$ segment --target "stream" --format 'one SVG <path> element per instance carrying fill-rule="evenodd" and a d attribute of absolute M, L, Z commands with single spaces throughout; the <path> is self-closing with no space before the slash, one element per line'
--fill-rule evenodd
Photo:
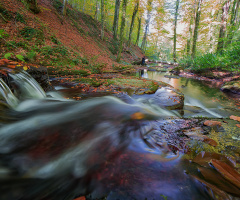
<path fill-rule="evenodd" d="M 189 151 L 186 140 L 198 145 L 199 149 L 191 148 L 195 157 L 208 144 L 212 150 L 215 146 L 209 145 L 210 139 L 204 135 L 207 131 L 202 129 L 202 119 L 195 119 L 191 117 L 206 116 L 217 118 L 227 117 L 233 113 L 239 113 L 237 98 L 228 96 L 217 89 L 196 80 L 181 78 L 166 78 L 164 73 L 149 72 L 142 76 L 166 82 L 179 89 L 185 96 L 184 113 L 180 114 L 184 119 L 178 117 L 179 114 L 162 109 L 155 110 L 148 106 L 137 102 L 129 104 L 113 96 L 97 97 L 79 101 L 64 98 L 58 91 L 45 93 L 39 84 L 27 72 L 15 72 L 9 74 L 14 92 L 0 79 L 1 98 L 0 131 L 0 199 L 5 200 L 21 199 L 28 200 L 44 200 L 67 199 L 71 200 L 77 197 L 87 195 L 85 199 L 130 200 L 181 200 L 218 199 L 219 194 L 224 199 L 240 199 L 240 189 L 227 181 L 223 183 L 217 177 L 221 176 L 217 170 L 207 164 L 213 160 L 208 160 L 204 157 L 207 167 L 200 173 L 199 157 L 194 164 L 183 156 Z M 221 139 L 232 142 L 232 136 L 228 132 L 215 129 L 214 133 Z M 231 164 L 232 159 L 212 153 L 209 158 L 225 160 Z M 235 127 L 228 130 L 237 137 L 239 133 Z M 208 173 L 209 169 L 212 175 L 203 178 L 201 173 Z M 222 147 L 217 146 L 215 151 L 223 153 Z M 230 149 L 234 156 L 238 156 L 233 148 L 234 152 Z M 201 134 L 193 135 L 200 130 Z M 236 145 L 240 145 L 237 139 Z"/>
<path fill-rule="evenodd" d="M 161 81 L 169 84 L 183 93 L 185 98 L 184 103 L 185 107 L 184 108 L 185 112 L 183 117 L 198 117 L 198 116 L 219 118 L 228 117 L 233 114 L 240 114 L 240 95 L 230 93 L 226 93 L 222 92 L 219 88 L 214 87 L 214 85 L 209 82 L 194 79 L 175 76 L 172 76 L 168 73 L 159 72 L 151 71 L 146 71 L 142 76 L 142 77 L 158 81 Z M 199 112 L 195 113 L 191 112 L 193 110 L 197 108 L 199 108 Z"/>

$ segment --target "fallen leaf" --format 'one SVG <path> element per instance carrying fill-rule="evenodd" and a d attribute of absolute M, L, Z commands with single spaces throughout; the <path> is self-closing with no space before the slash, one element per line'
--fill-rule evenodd
<path fill-rule="evenodd" d="M 240 175 L 234 168 L 223 162 L 218 160 L 211 160 L 211 162 L 217 171 L 221 174 L 222 174 L 222 176 L 235 185 L 240 188 Z"/>
<path fill-rule="evenodd" d="M 205 137 L 203 141 L 204 142 L 212 146 L 216 147 L 218 144 L 215 140 L 211 139 L 212 138 Z"/>
<path fill-rule="evenodd" d="M 210 183 L 210 184 L 214 184 L 216 186 L 220 189 L 235 196 L 236 196 L 240 197 L 240 189 L 239 189 L 234 185 L 229 182 L 229 181 L 222 177 L 220 173 L 213 169 L 201 167 L 198 168 L 201 173 L 206 181 Z"/>
<path fill-rule="evenodd" d="M 204 125 L 212 127 L 217 126 L 221 126 L 222 125 L 221 122 L 217 121 L 207 120 L 204 122 Z"/>
<path fill-rule="evenodd" d="M 209 162 L 214 159 L 215 160 L 219 160 L 226 163 L 231 166 L 234 167 L 236 166 L 236 161 L 231 157 L 227 157 L 223 155 L 215 153 L 206 152 L 202 151 L 204 152 L 199 153 L 192 161 L 200 165 L 205 167 L 209 167 Z"/>

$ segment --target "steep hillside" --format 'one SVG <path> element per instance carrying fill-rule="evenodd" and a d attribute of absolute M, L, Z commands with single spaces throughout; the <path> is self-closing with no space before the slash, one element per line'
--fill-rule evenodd
<path fill-rule="evenodd" d="M 103 42 L 100 38 L 100 23 L 84 13 L 79 12 L 68 6 L 67 11 L 67 16 L 63 17 L 61 13 L 62 7 L 62 2 L 55 0 L 39 0 L 38 2 L 41 13 L 35 14 L 28 10 L 26 5 L 20 1 L 16 0 L 2 0 L 0 3 L 0 48 L 0 57 L 15 60 L 21 60 L 30 63 L 40 64 L 46 66 L 71 67 L 76 66 L 85 67 L 89 65 L 102 65 L 110 70 L 113 66 L 117 66 L 116 59 L 116 55 L 118 50 L 116 42 L 114 43 L 112 39 L 112 33 L 105 29 L 105 37 Z M 128 64 L 134 61 L 139 61 L 143 55 L 141 49 L 136 46 L 132 46 L 131 48 L 124 47 L 121 64 Z"/>

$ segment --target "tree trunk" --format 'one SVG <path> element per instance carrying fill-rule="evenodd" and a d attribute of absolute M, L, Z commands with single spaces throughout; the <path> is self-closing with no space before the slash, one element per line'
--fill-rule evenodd
<path fill-rule="evenodd" d="M 195 25 L 193 39 L 192 53 L 191 57 L 193 58 L 191 59 L 194 59 L 196 51 L 196 47 L 198 35 L 198 31 L 200 19 L 201 11 L 201 6 L 202 0 L 198 0 L 198 6 L 196 12 Z"/>
<path fill-rule="evenodd" d="M 135 5 L 133 12 L 132 19 L 130 27 L 129 35 L 128 42 L 128 46 L 130 46 L 131 41 L 131 37 L 134 25 L 136 15 L 138 11 L 139 5 L 139 0 L 136 0 Z"/>
<path fill-rule="evenodd" d="M 85 8 L 86 0 L 84 0 L 83 3 L 82 12 L 86 11 L 85 10 Z"/>
<path fill-rule="evenodd" d="M 125 21 L 126 17 L 126 13 L 127 1 L 129 0 L 123 0 L 122 9 L 122 18 L 120 32 L 120 42 L 118 54 L 117 58 L 117 62 L 119 62 L 121 58 L 121 54 L 123 49 L 123 43 L 124 35 Z"/>
<path fill-rule="evenodd" d="M 96 8 L 94 16 L 95 21 L 96 20 L 98 20 L 98 15 L 99 7 L 98 0 L 96 0 Z"/>
<path fill-rule="evenodd" d="M 64 0 L 63 3 L 63 8 L 62 12 L 63 16 L 66 16 L 66 12 L 67 8 L 66 10 L 67 4 L 67 0 Z"/>
<path fill-rule="evenodd" d="M 118 27 L 119 13 L 120 4 L 120 0 L 116 0 L 115 3 L 115 11 L 114 15 L 113 30 L 113 37 L 115 41 L 117 38 Z"/>
<path fill-rule="evenodd" d="M 34 13 L 37 14 L 41 11 L 40 10 L 38 6 L 37 0 L 26 0 L 29 10 L 30 10 Z"/>
<path fill-rule="evenodd" d="M 193 17 L 191 17 L 189 28 L 189 36 L 187 40 L 187 44 L 186 51 L 188 57 L 190 54 L 191 45 L 192 35 Z"/>
<path fill-rule="evenodd" d="M 105 5 L 105 0 L 101 0 L 101 38 L 103 41 L 104 37 L 104 32 L 105 18 L 105 7 L 104 3 Z"/>
<path fill-rule="evenodd" d="M 240 0 L 234 0 L 232 8 L 231 15 L 230 23 L 227 37 L 228 38 L 227 42 L 228 46 L 232 41 L 234 34 L 237 29 L 236 25 L 237 21 L 237 18 L 239 6 Z"/>
<path fill-rule="evenodd" d="M 141 24 L 141 19 L 143 18 L 139 17 L 138 18 L 138 28 L 137 37 L 135 45 L 138 45 L 140 36 Z"/>
<path fill-rule="evenodd" d="M 147 17 L 146 23 L 145 30 L 142 42 L 142 43 L 141 47 L 144 51 L 146 46 L 147 40 L 147 36 L 150 22 L 151 14 L 152 7 L 151 6 L 153 0 L 148 0 L 148 4 Z"/>
<path fill-rule="evenodd" d="M 176 33 L 177 26 L 177 22 L 178 14 L 179 4 L 180 0 L 176 0 L 175 16 L 174 25 L 174 40 L 173 55 L 173 61 L 176 62 L 176 46 L 177 32 Z"/>
<path fill-rule="evenodd" d="M 228 15 L 229 8 L 230 4 L 230 1 L 229 0 L 225 2 L 222 8 L 222 13 L 221 22 L 219 34 L 217 49 L 217 52 L 222 52 L 222 51 L 224 47 L 224 41 L 226 30 L 226 26 Z"/>

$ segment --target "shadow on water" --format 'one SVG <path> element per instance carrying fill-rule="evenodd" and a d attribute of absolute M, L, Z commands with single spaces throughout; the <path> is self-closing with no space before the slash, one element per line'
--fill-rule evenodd
<path fill-rule="evenodd" d="M 87 199 L 97 199 L 106 196 L 108 200 L 125 199 L 163 199 L 174 200 L 211 199 L 204 187 L 192 179 L 183 171 L 190 165 L 189 161 L 184 161 L 179 153 L 173 153 L 169 149 L 158 148 L 159 144 L 147 137 L 152 127 L 152 120 L 169 117 L 166 113 L 159 113 L 142 104 L 128 104 L 115 97 L 100 97 L 92 98 L 82 101 L 67 100 L 59 94 L 54 98 L 44 93 L 39 85 L 25 73 L 15 72 L 9 76 L 16 85 L 13 92 L 1 81 L 1 86 L 0 145 L 0 200 L 27 199 L 47 200 L 56 199 L 71 199 L 83 195 L 88 195 Z M 7 100 L 11 97 L 11 103 Z"/>

